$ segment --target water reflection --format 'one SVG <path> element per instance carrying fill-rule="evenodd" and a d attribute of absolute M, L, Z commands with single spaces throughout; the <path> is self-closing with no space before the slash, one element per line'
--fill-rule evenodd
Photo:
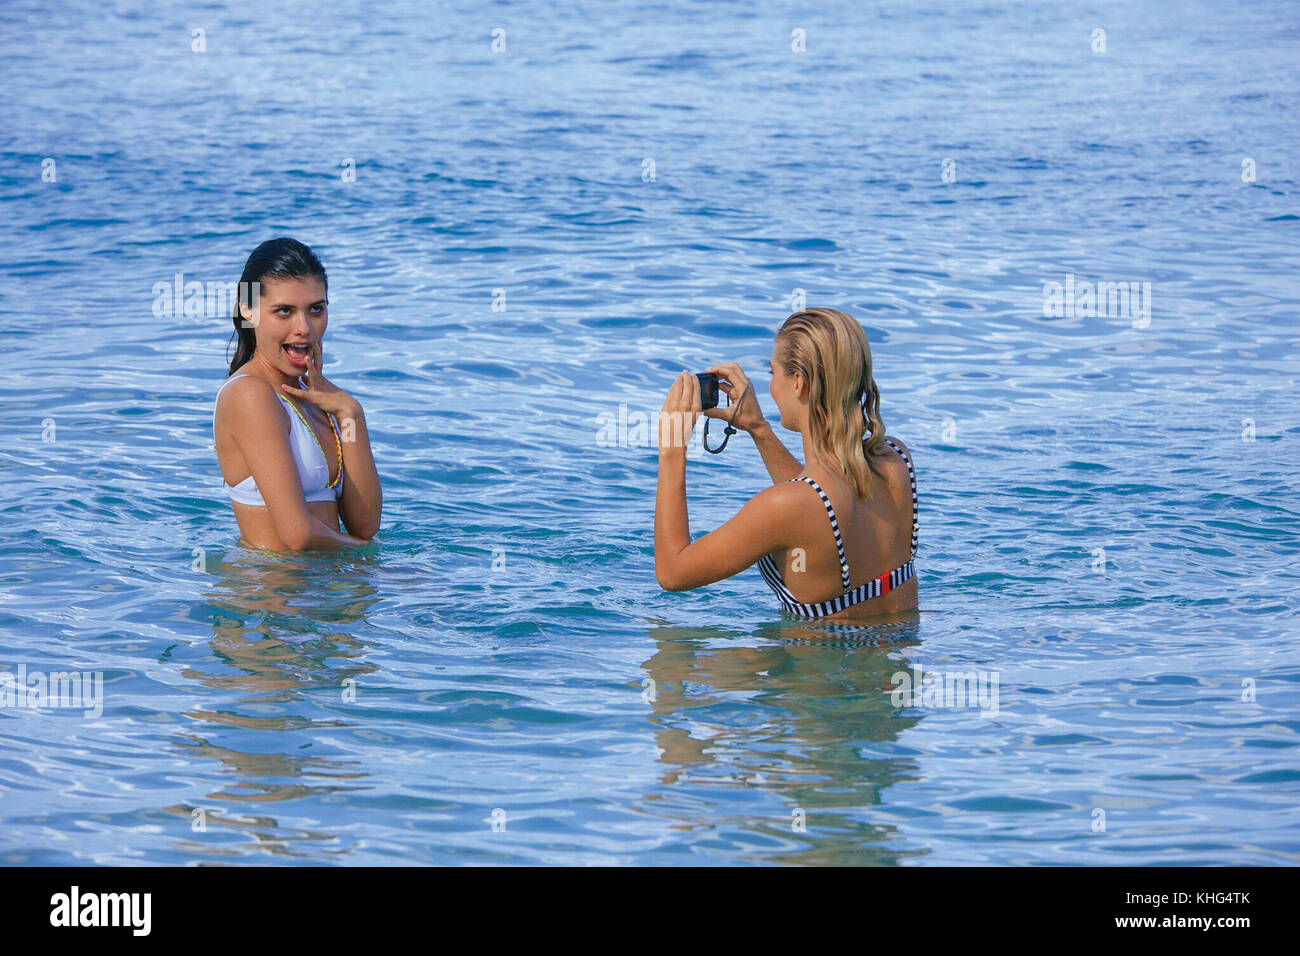
<path fill-rule="evenodd" d="M 207 570 L 213 575 L 195 615 L 211 619 L 210 657 L 181 673 L 204 690 L 195 695 L 201 701 L 184 712 L 195 732 L 178 734 L 172 747 L 188 761 L 214 761 L 224 779 L 206 794 L 205 823 L 228 834 L 239 832 L 261 849 L 293 855 L 292 841 L 332 839 L 328 834 L 284 828 L 273 817 L 226 812 L 221 804 L 283 802 L 370 788 L 362 761 L 333 746 L 322 732 L 347 731 L 361 722 L 349 711 L 356 683 L 379 668 L 365 661 L 366 645 L 356 635 L 378 596 L 372 577 L 378 562 L 374 553 L 327 554 L 258 552 L 236 547 L 210 557 Z M 190 816 L 195 807 L 177 806 L 172 811 Z"/>
<path fill-rule="evenodd" d="M 211 674 L 190 670 L 185 675 L 213 689 L 255 691 L 261 700 L 291 700 L 295 690 L 325 686 L 340 687 L 376 669 L 362 661 L 364 646 L 352 632 L 378 598 L 372 575 L 376 562 L 374 555 L 282 554 L 234 549 L 216 557 L 212 583 L 203 595 L 213 628 L 211 647 L 215 659 L 230 666 L 224 673 Z M 254 717 L 246 726 L 268 729 L 283 725 Z"/>
<path fill-rule="evenodd" d="M 671 815 L 680 827 L 707 826 L 733 833 L 755 861 L 814 864 L 893 864 L 913 853 L 888 846 L 900 837 L 894 826 L 872 821 L 871 808 L 881 805 L 884 789 L 918 774 L 917 761 L 892 747 L 901 732 L 920 723 L 920 715 L 891 705 L 892 675 L 911 666 L 902 650 L 920 643 L 919 617 L 914 612 L 874 625 L 843 625 L 784 622 L 760 627 L 751 637 L 708 628 L 654 628 L 657 651 L 643 666 L 654 682 L 653 721 L 663 769 L 659 782 L 671 786 L 649 811 Z M 736 807 L 753 807 L 753 816 L 737 817 Z M 806 828 L 801 833 L 791 826 L 801 815 Z M 729 789 L 728 795 L 715 796 L 718 785 Z"/>
<path fill-rule="evenodd" d="M 379 560 L 374 548 L 346 552 L 277 553 L 236 547 L 211 555 L 207 569 L 214 577 L 205 595 L 214 612 L 242 620 L 252 618 L 289 638 L 314 632 L 313 626 L 318 623 L 352 624 L 362 619 L 375 598 L 376 590 L 371 579 Z"/>

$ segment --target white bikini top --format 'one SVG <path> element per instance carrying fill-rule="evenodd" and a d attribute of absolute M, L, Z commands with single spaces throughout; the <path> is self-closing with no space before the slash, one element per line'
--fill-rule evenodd
<path fill-rule="evenodd" d="M 304 494 L 304 500 L 308 502 L 337 500 L 342 494 L 343 486 L 342 466 L 340 462 L 338 478 L 332 487 L 329 482 L 330 465 L 313 431 L 295 406 L 282 395 L 276 395 L 294 413 L 289 416 L 290 427 L 289 436 L 291 449 Z M 265 502 L 251 474 L 233 487 L 222 480 L 222 487 L 233 501 L 241 504 L 265 507 Z M 248 375 L 235 375 L 223 382 L 217 393 L 231 382 Z M 215 402 L 214 398 L 214 440 L 215 444 Z"/>

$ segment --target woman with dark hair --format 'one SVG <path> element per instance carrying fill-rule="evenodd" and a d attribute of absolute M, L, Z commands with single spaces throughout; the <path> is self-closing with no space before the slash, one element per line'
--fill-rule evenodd
<path fill-rule="evenodd" d="M 868 341 L 860 324 L 845 312 L 816 307 L 792 314 L 777 333 L 770 363 L 770 390 L 784 427 L 802 434 L 804 463 L 798 462 L 775 436 L 760 409 L 749 380 L 735 363 L 710 368 L 736 407 L 702 410 L 698 376 L 684 371 L 671 387 L 660 417 L 659 476 L 655 517 L 655 567 L 659 584 L 667 590 L 687 590 L 737 574 L 755 563 L 787 613 L 803 618 L 855 620 L 917 609 L 918 595 L 913 561 L 917 541 L 916 482 L 909 449 L 900 441 L 885 434 Z M 774 484 L 753 497 L 734 517 L 713 532 L 691 542 L 685 490 L 685 444 L 699 415 L 727 420 L 753 437 Z"/>
<path fill-rule="evenodd" d="M 264 241 L 249 255 L 240 278 L 238 300 L 232 317 L 239 344 L 215 401 L 213 432 L 219 465 L 241 533 L 241 545 L 271 550 L 337 549 L 364 545 L 378 532 L 383 498 L 361 403 L 326 379 L 322 372 L 322 343 L 327 324 L 327 275 L 312 249 L 289 237 Z"/>

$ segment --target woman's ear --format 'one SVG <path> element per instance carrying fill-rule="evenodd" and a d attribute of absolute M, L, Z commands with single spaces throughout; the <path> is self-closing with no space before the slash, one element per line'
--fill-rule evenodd
<path fill-rule="evenodd" d="M 255 327 L 254 314 L 248 305 L 242 301 L 238 303 L 244 327 Z"/>

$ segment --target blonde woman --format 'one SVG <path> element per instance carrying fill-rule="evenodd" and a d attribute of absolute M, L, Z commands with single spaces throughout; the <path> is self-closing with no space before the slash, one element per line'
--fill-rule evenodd
<path fill-rule="evenodd" d="M 770 392 L 778 407 L 782 426 L 802 435 L 804 464 L 788 453 L 763 416 L 749 380 L 736 364 L 726 363 L 710 368 L 735 407 L 702 410 L 698 376 L 683 371 L 669 390 L 660 418 L 659 471 L 655 518 L 655 564 L 657 580 L 666 591 L 688 590 L 737 574 L 757 562 L 763 578 L 776 593 L 783 610 L 802 619 L 857 620 L 917 609 L 918 593 L 913 560 L 918 539 L 916 479 L 908 447 L 897 439 L 886 436 L 868 341 L 860 323 L 842 311 L 812 307 L 789 316 L 777 333 L 770 362 Z M 774 484 L 755 495 L 735 516 L 713 532 L 691 542 L 685 488 L 685 443 L 699 414 L 726 420 L 753 437 Z"/>

